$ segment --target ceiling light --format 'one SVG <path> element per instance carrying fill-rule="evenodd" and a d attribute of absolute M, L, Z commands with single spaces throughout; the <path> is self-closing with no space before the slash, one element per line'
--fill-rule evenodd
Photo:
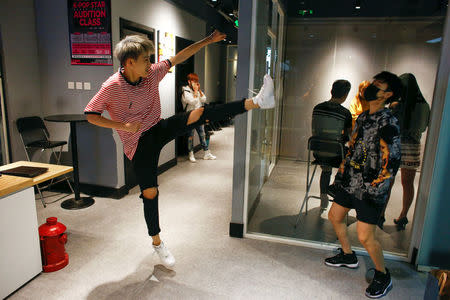
<path fill-rule="evenodd" d="M 355 9 L 359 9 L 358 10 L 361 8 L 361 1 L 359 0 L 355 0 Z"/>
<path fill-rule="evenodd" d="M 442 37 L 438 37 L 440 38 L 437 38 L 426 41 L 426 43 L 438 43 L 442 41 Z"/>

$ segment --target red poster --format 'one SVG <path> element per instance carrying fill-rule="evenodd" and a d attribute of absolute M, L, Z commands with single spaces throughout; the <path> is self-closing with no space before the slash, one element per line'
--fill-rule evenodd
<path fill-rule="evenodd" d="M 71 65 L 112 65 L 112 51 L 111 28 L 111 4 L 110 0 L 100 0 L 96 1 L 90 0 L 68 0 L 68 15 L 70 39 L 71 61 Z"/>

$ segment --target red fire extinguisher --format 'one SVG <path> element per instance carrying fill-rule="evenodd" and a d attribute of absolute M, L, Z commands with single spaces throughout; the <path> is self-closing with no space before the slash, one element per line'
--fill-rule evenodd
<path fill-rule="evenodd" d="M 41 250 L 43 269 L 44 272 L 53 272 L 59 270 L 63 268 L 68 264 L 69 260 L 68 255 L 65 251 L 65 244 L 67 241 L 67 235 L 64 233 L 67 227 L 63 224 L 58 222 L 56 217 L 48 217 L 46 223 L 41 225 L 39 228 Z"/>

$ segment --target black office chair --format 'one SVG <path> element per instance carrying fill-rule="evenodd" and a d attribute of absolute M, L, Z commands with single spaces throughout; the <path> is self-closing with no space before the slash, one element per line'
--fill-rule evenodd
<path fill-rule="evenodd" d="M 309 193 L 317 167 L 318 166 L 327 166 L 335 168 L 339 166 L 333 164 L 331 161 L 325 158 L 329 157 L 334 157 L 338 156 L 342 157 L 341 162 L 344 158 L 344 147 L 341 141 L 334 139 L 325 139 L 317 136 L 313 136 L 308 139 L 308 154 L 307 169 L 306 188 L 306 192 L 301 206 L 298 215 L 296 222 L 295 227 L 297 227 L 299 221 L 303 210 L 305 207 L 305 215 L 307 215 L 308 209 L 308 202 L 310 198 L 319 199 L 321 198 L 319 196 L 309 195 Z M 312 150 L 317 157 L 321 157 L 311 162 L 311 152 Z M 310 168 L 312 165 L 314 166 L 312 174 L 310 179 Z"/>
<path fill-rule="evenodd" d="M 32 161 L 31 158 L 34 152 L 39 151 L 41 152 L 37 160 L 39 161 L 39 159 L 46 150 L 51 150 L 50 156 L 53 154 L 57 165 L 58 163 L 59 165 L 63 146 L 68 143 L 65 141 L 51 141 L 49 138 L 49 133 L 42 119 L 37 116 L 19 118 L 16 123 L 25 151 L 28 161 Z M 40 196 L 43 206 L 46 207 L 45 198 L 42 194 L 42 189 L 47 188 L 56 183 L 66 180 L 73 194 L 73 189 L 67 176 L 63 176 L 58 180 L 51 179 L 50 183 L 43 186 L 36 185 L 36 187 Z M 54 201 L 60 200 L 67 196 L 66 194 L 62 197 Z M 58 155 L 54 149 L 59 147 Z"/>

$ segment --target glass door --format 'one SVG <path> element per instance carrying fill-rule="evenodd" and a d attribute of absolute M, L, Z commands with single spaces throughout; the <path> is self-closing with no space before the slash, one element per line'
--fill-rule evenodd
<path fill-rule="evenodd" d="M 251 119 L 250 140 L 249 174 L 248 197 L 248 216 L 250 219 L 254 209 L 258 204 L 261 193 L 261 189 L 269 177 L 272 170 L 275 164 L 278 136 L 279 104 L 277 104 L 277 108 L 268 110 L 258 110 L 252 111 Z M 279 9 L 277 2 L 270 0 L 254 1 L 256 14 L 253 37 L 254 61 L 253 78 L 252 82 L 254 87 L 258 87 L 262 86 L 264 74 L 268 74 L 274 79 L 276 102 L 279 102 L 279 94 L 281 82 L 281 78 L 279 58 L 279 48 L 281 44 L 278 38 L 279 21 L 281 21 Z"/>
<path fill-rule="evenodd" d="M 349 20 L 334 18 L 311 20 L 290 20 L 286 32 L 286 58 L 281 57 L 284 35 L 282 14 L 273 12 L 277 4 L 271 5 L 269 1 L 257 1 L 254 45 L 254 67 L 249 68 L 254 72 L 253 85 L 259 87 L 265 72 L 274 77 L 276 98 L 279 104 L 274 110 L 253 111 L 250 126 L 250 160 L 248 173 L 247 236 L 267 237 L 320 248 L 334 248 L 338 242 L 334 229 L 328 218 L 329 203 L 327 210 L 321 209 L 320 196 L 321 167 L 317 168 L 310 190 L 306 188 L 306 177 L 308 170 L 308 139 L 311 135 L 312 110 L 315 106 L 331 98 L 330 90 L 334 80 L 345 79 L 351 82 L 352 87 L 346 101 L 341 104 L 348 109 L 358 93 L 359 84 L 385 69 L 398 75 L 402 78 L 410 78 L 413 73 L 421 97 L 404 95 L 405 99 L 415 104 L 400 113 L 402 128 L 409 128 L 402 133 L 402 154 L 407 153 L 392 188 L 390 200 L 386 207 L 383 228 L 378 228 L 375 234 L 386 254 L 399 259 L 410 259 L 410 247 L 417 215 L 420 193 L 417 189 L 422 172 L 427 167 L 422 164 L 423 149 L 428 141 L 427 133 L 429 106 L 433 107 L 433 96 L 440 57 L 445 17 L 401 18 L 356 18 Z M 357 220 L 355 211 L 351 210 L 346 220 L 351 243 L 359 250 L 363 249 L 357 237 Z M 393 221 L 402 218 L 403 213 L 410 223 L 400 227 Z M 304 207 L 300 211 L 306 195 L 311 196 Z M 334 167 L 332 181 L 336 172 Z"/>

